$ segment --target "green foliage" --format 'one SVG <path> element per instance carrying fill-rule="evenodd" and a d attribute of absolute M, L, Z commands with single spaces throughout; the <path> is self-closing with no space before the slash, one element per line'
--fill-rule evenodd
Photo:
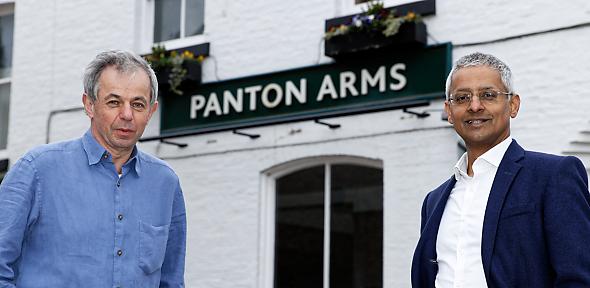
<path fill-rule="evenodd" d="M 143 57 L 146 59 L 157 74 L 163 73 L 165 70 L 169 70 L 167 82 L 170 86 L 170 91 L 178 95 L 182 95 L 184 93 L 178 88 L 187 75 L 187 71 L 183 64 L 187 61 L 196 61 L 200 63 L 204 60 L 204 56 L 200 55 L 196 57 L 191 51 L 186 50 L 181 53 L 174 51 L 167 51 L 163 45 L 156 45 L 152 47 L 152 53 Z"/>
<path fill-rule="evenodd" d="M 371 31 L 377 31 L 382 32 L 385 37 L 390 37 L 398 33 L 399 29 L 404 23 L 411 22 L 421 22 L 421 16 L 411 11 L 403 16 L 396 16 L 395 10 L 386 9 L 381 1 L 373 0 L 367 3 L 366 11 L 353 17 L 351 23 L 345 24 L 338 26 L 330 27 L 323 37 L 327 40 L 333 37 L 337 37 L 351 33 L 365 33 Z"/>

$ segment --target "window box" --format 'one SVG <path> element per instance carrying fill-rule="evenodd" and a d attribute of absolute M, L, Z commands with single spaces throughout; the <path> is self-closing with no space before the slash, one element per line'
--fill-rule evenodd
<path fill-rule="evenodd" d="M 209 55 L 209 42 L 197 45 L 178 49 L 167 50 L 162 46 L 157 45 L 151 48 L 153 53 L 142 56 L 150 63 L 156 74 L 159 86 L 160 95 L 174 94 L 183 95 L 185 91 L 189 91 L 193 90 L 201 84 L 202 67 L 201 66 L 202 61 Z"/>
<path fill-rule="evenodd" d="M 187 61 L 185 60 L 182 64 L 182 68 L 186 69 L 186 74 L 183 76 L 178 88 L 179 91 L 183 91 L 189 88 L 193 88 L 201 84 L 202 74 L 202 70 L 201 63 L 195 60 L 193 61 Z M 171 91 L 171 73 L 173 68 L 169 67 L 164 68 L 155 70 L 158 81 L 159 89 L 163 94 L 170 93 L 174 93 L 174 91 Z"/>
<path fill-rule="evenodd" d="M 398 32 L 394 36 L 386 37 L 381 31 L 373 30 L 350 33 L 343 35 L 339 35 L 326 40 L 325 45 L 325 55 L 330 57 L 337 58 L 346 57 L 356 53 L 378 52 L 391 51 L 410 48 L 423 47 L 426 45 L 427 41 L 426 25 L 422 22 L 408 22 L 401 25 Z"/>

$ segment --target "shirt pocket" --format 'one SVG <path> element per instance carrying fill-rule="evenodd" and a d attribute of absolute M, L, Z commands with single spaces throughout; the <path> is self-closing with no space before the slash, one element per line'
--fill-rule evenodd
<path fill-rule="evenodd" d="M 164 261 L 167 243 L 169 231 L 169 225 L 159 226 L 153 226 L 147 223 L 140 221 L 139 250 L 139 266 L 146 274 L 150 274 L 160 269 Z"/>

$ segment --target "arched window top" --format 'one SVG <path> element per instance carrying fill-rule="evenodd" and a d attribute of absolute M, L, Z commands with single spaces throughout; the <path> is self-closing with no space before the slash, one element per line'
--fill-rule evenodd
<path fill-rule="evenodd" d="M 381 169 L 383 168 L 383 162 L 378 159 L 347 155 L 329 155 L 327 156 L 315 156 L 296 159 L 276 165 L 264 170 L 262 173 L 267 176 L 275 179 L 287 174 L 289 174 L 297 171 L 315 166 L 330 164 L 330 165 L 339 164 L 349 164 Z"/>

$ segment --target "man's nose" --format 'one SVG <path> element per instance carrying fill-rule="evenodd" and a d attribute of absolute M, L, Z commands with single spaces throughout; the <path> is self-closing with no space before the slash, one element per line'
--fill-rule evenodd
<path fill-rule="evenodd" d="M 131 104 L 126 104 L 122 106 L 119 117 L 124 120 L 128 120 L 129 121 L 133 119 L 133 115 L 131 106 L 129 105 Z"/>
<path fill-rule="evenodd" d="M 484 109 L 484 107 L 481 102 L 479 96 L 474 95 L 469 103 L 469 108 L 468 106 L 469 111 L 476 112 L 480 111 Z"/>

